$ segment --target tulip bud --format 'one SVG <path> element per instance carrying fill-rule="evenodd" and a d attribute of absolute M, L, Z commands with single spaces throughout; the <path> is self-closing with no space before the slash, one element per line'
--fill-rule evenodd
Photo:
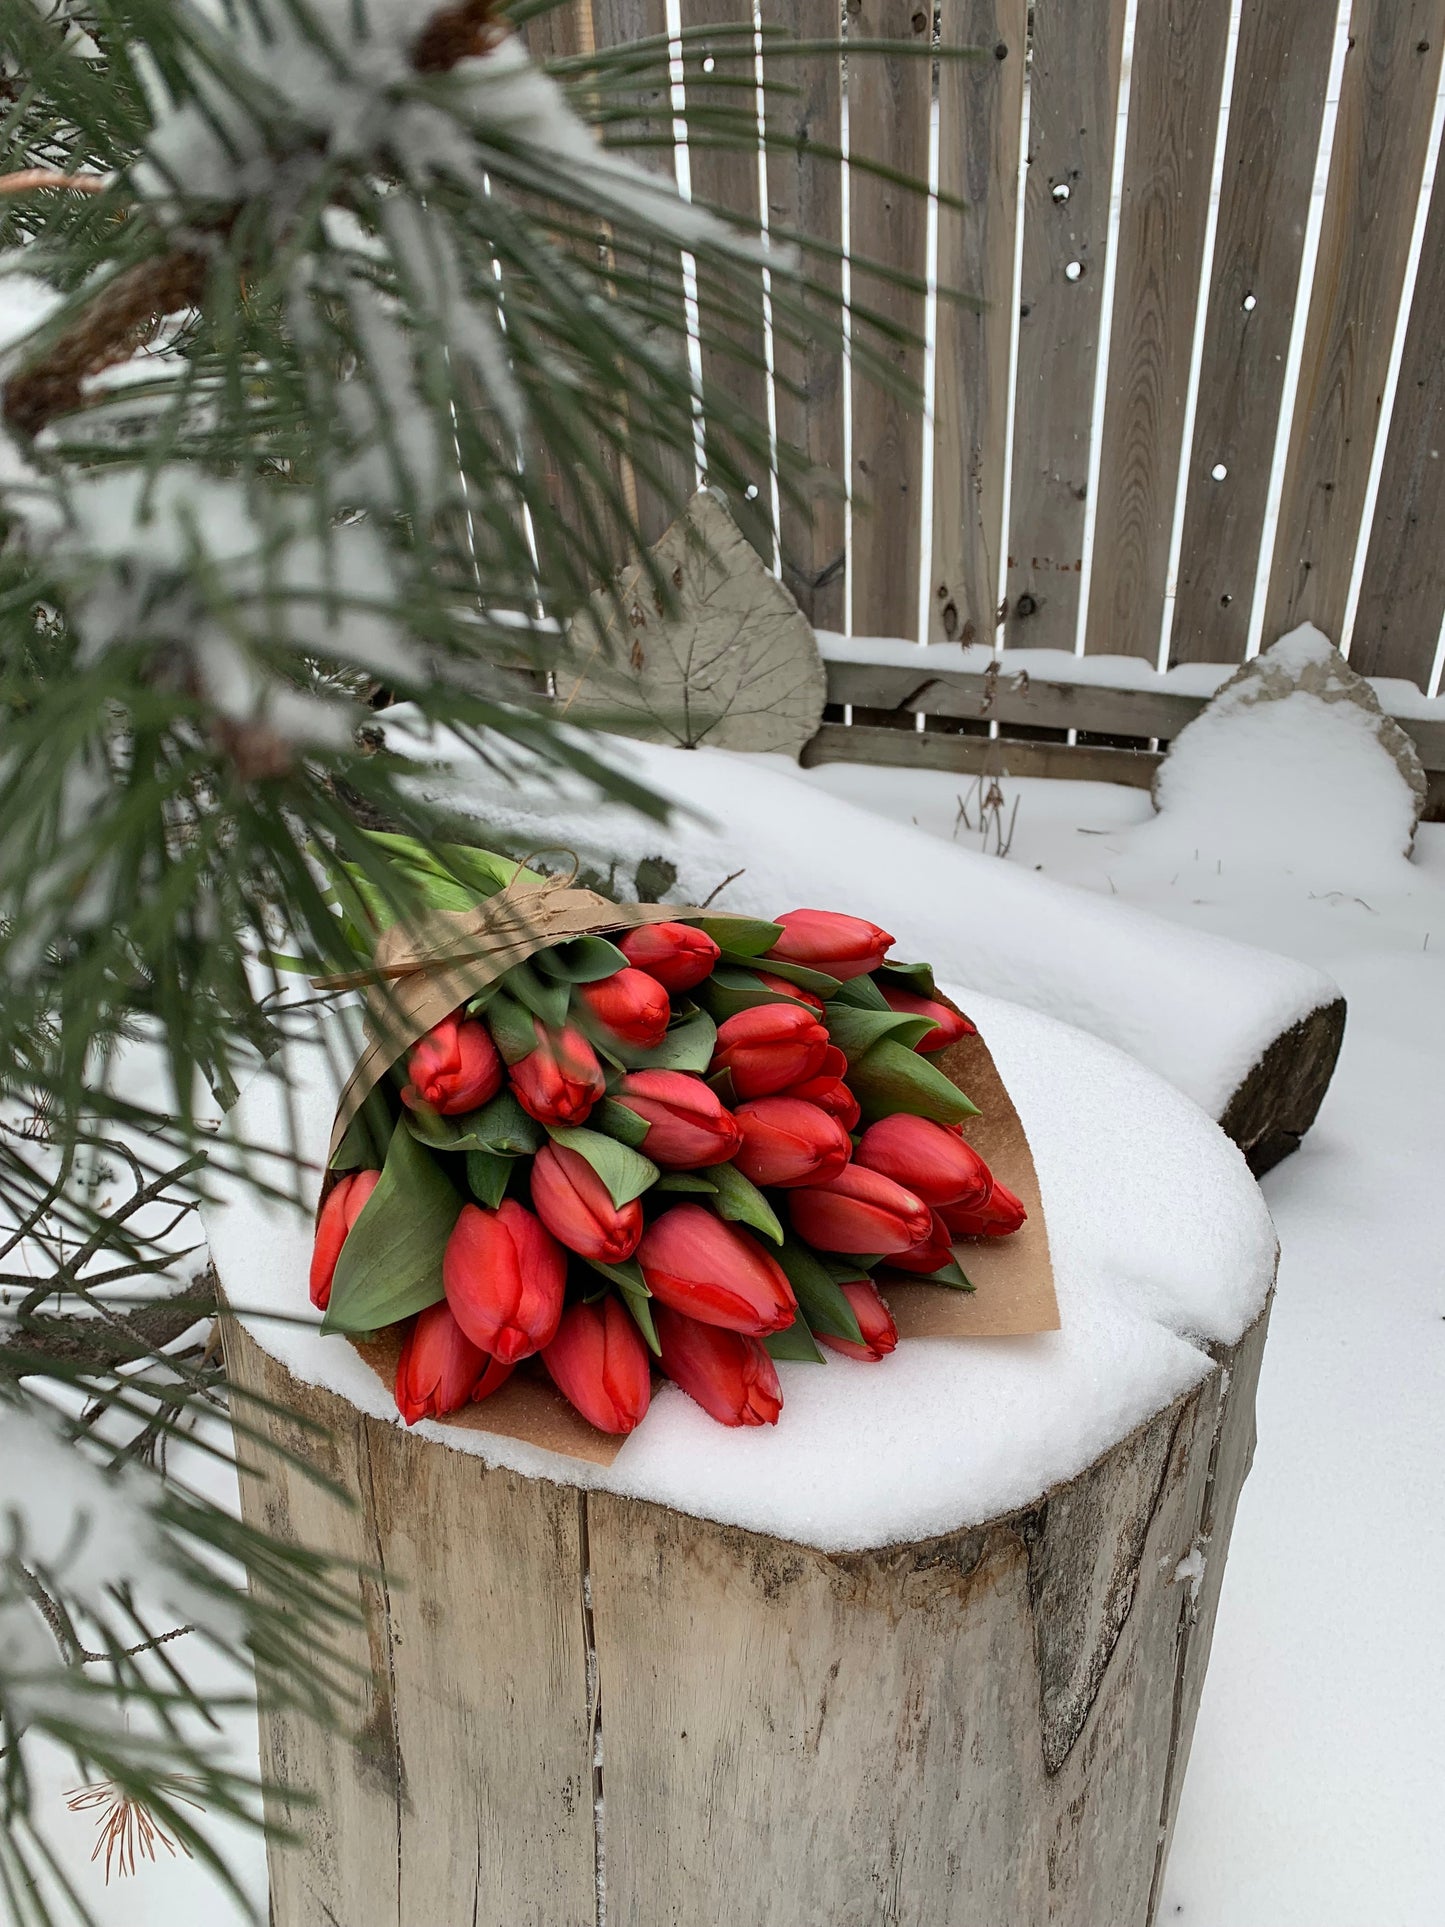
<path fill-rule="evenodd" d="M 592 1047 L 579 1031 L 570 1026 L 555 1034 L 534 1023 L 537 1048 L 512 1066 L 510 1074 L 513 1091 L 524 1109 L 543 1125 L 577 1126 L 586 1120 L 595 1102 L 605 1094 L 605 1079 Z"/>
<path fill-rule="evenodd" d="M 907 1251 L 890 1255 L 888 1262 L 892 1266 L 901 1270 L 923 1274 L 932 1274 L 953 1260 L 952 1236 L 940 1211 L 934 1210 L 931 1214 L 930 1230 L 926 1237 Z"/>
<path fill-rule="evenodd" d="M 797 1307 L 790 1284 L 780 1265 L 746 1232 L 721 1220 L 701 1205 L 684 1202 L 663 1212 L 644 1233 L 637 1251 L 637 1259 L 653 1297 L 694 1319 L 752 1335 L 764 1335 L 792 1325 Z"/>
<path fill-rule="evenodd" d="M 596 1428 L 610 1434 L 629 1434 L 647 1413 L 651 1394 L 651 1375 L 647 1349 L 631 1317 L 619 1300 L 610 1295 L 595 1304 L 576 1303 L 566 1311 L 554 1339 L 542 1352 L 542 1361 L 555 1384 L 572 1405 Z"/>
<path fill-rule="evenodd" d="M 988 1166 L 972 1147 L 953 1131 L 927 1119 L 900 1112 L 870 1125 L 863 1133 L 854 1156 L 856 1163 L 893 1179 L 933 1207 L 957 1204 L 975 1208 L 986 1201 L 994 1180 Z"/>
<path fill-rule="evenodd" d="M 936 1053 L 967 1036 L 977 1035 L 977 1028 L 969 1019 L 942 1003 L 909 990 L 897 988 L 885 981 L 878 986 L 890 1009 L 901 1014 L 928 1017 L 938 1028 L 929 1032 L 915 1044 L 914 1049 L 923 1055 Z"/>
<path fill-rule="evenodd" d="M 694 987 L 710 974 L 720 955 L 719 945 L 703 931 L 693 926 L 674 922 L 660 922 L 640 926 L 614 939 L 631 966 L 649 974 L 669 992 L 675 994 Z"/>
<path fill-rule="evenodd" d="M 403 1102 L 413 1108 L 419 1102 L 444 1115 L 455 1115 L 475 1110 L 496 1095 L 503 1081 L 503 1064 L 485 1024 L 452 1016 L 439 1023 L 411 1049 L 408 1058 L 408 1083 L 401 1092 Z"/>
<path fill-rule="evenodd" d="M 862 1337 L 861 1344 L 820 1330 L 815 1335 L 819 1343 L 844 1355 L 863 1361 L 875 1362 L 895 1350 L 898 1342 L 897 1328 L 891 1313 L 871 1281 L 844 1282 L 840 1287 L 856 1316 Z"/>
<path fill-rule="evenodd" d="M 851 1163 L 840 1176 L 825 1185 L 795 1189 L 789 1194 L 789 1212 L 794 1229 L 805 1243 L 826 1252 L 890 1254 L 906 1251 L 926 1238 L 931 1228 L 930 1210 L 916 1195 L 886 1176 Z"/>
<path fill-rule="evenodd" d="M 741 1143 L 741 1132 L 732 1115 L 702 1079 L 689 1073 L 663 1070 L 641 1070 L 624 1075 L 613 1094 L 614 1100 L 648 1123 L 647 1134 L 638 1147 L 652 1162 L 667 1170 L 700 1169 L 732 1159 Z"/>
<path fill-rule="evenodd" d="M 785 932 L 765 956 L 814 969 L 844 981 L 870 973 L 879 967 L 894 940 L 891 935 L 865 919 L 833 912 L 799 909 L 775 918 Z"/>
<path fill-rule="evenodd" d="M 566 1146 L 548 1143 L 537 1152 L 531 1165 L 530 1184 L 532 1204 L 544 1227 L 562 1244 L 585 1258 L 618 1265 L 633 1255 L 643 1231 L 642 1205 L 637 1199 L 617 1208 L 600 1176 L 586 1158 Z"/>
<path fill-rule="evenodd" d="M 756 970 L 757 980 L 765 989 L 808 1006 L 821 1018 L 824 1014 L 824 1001 L 814 993 L 773 974 L 762 970 Z"/>
<path fill-rule="evenodd" d="M 830 1047 L 827 1032 L 812 1013 L 795 1004 L 762 1004 L 735 1013 L 718 1027 L 712 1071 L 728 1071 L 736 1097 L 746 1099 L 773 1094 L 819 1074 L 823 1070 Z"/>
<path fill-rule="evenodd" d="M 734 1159 L 738 1169 L 756 1185 L 782 1187 L 822 1182 L 837 1176 L 847 1164 L 853 1147 L 845 1126 L 818 1106 L 792 1096 L 780 1095 L 748 1101 L 738 1106 L 734 1114 L 742 1133 L 742 1144 Z"/>
<path fill-rule="evenodd" d="M 442 1273 L 447 1302 L 467 1338 L 504 1363 L 512 1364 L 546 1346 L 554 1336 L 562 1313 L 566 1266 L 563 1252 L 537 1217 L 510 1198 L 494 1211 L 471 1204 L 464 1205 L 443 1254 Z"/>
<path fill-rule="evenodd" d="M 576 993 L 585 1008 L 602 1027 L 626 1043 L 642 1049 L 654 1049 L 663 1041 L 672 1013 L 667 991 L 652 975 L 631 967 L 619 970 L 610 977 L 578 986 Z"/>
<path fill-rule="evenodd" d="M 394 1386 L 396 1406 L 409 1427 L 422 1418 L 439 1418 L 468 1404 L 492 1361 L 462 1331 L 445 1300 L 420 1312 L 403 1343 Z"/>
<path fill-rule="evenodd" d="M 329 1192 L 318 1217 L 309 1278 L 309 1293 L 312 1304 L 323 1311 L 328 1307 L 334 1274 L 344 1241 L 381 1177 L 379 1170 L 361 1170 L 342 1177 Z"/>
<path fill-rule="evenodd" d="M 801 1099 L 824 1110 L 842 1124 L 845 1130 L 851 1132 L 859 1122 L 861 1110 L 858 1100 L 840 1077 L 827 1075 L 826 1071 L 819 1076 L 789 1088 L 777 1095 Z"/>
<path fill-rule="evenodd" d="M 776 1370 L 769 1354 L 758 1339 L 690 1318 L 660 1304 L 653 1307 L 664 1372 L 717 1422 L 730 1426 L 753 1426 L 776 1423 L 783 1401 Z"/>
<path fill-rule="evenodd" d="M 981 1206 L 970 1208 L 960 1205 L 942 1207 L 941 1214 L 953 1237 L 958 1238 L 975 1236 L 1002 1237 L 1016 1232 L 1027 1218 L 1027 1212 L 1021 1200 L 1006 1186 L 995 1178 L 988 1196 Z"/>

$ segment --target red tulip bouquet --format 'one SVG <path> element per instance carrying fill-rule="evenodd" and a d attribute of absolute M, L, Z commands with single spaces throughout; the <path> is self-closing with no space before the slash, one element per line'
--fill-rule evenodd
<path fill-rule="evenodd" d="M 450 848 L 441 862 L 408 838 L 376 837 L 385 858 L 421 892 L 426 928 L 402 922 L 360 870 L 337 873 L 335 898 L 372 999 L 373 1042 L 343 1100 L 316 1236 L 309 1288 L 328 1330 L 361 1336 L 405 1321 L 394 1395 L 407 1424 L 488 1398 L 534 1357 L 569 1403 L 602 1433 L 628 1434 L 646 1415 L 656 1367 L 723 1425 L 776 1423 L 782 1402 L 775 1359 L 886 1358 L 899 1336 L 880 1284 L 889 1275 L 968 1292 L 954 1246 L 1016 1232 L 1026 1211 L 961 1134 L 975 1107 L 932 1058 L 974 1028 L 936 993 L 928 966 L 892 960 L 890 935 L 858 916 L 806 909 L 761 919 L 652 905 L 615 905 L 479 850 Z"/>

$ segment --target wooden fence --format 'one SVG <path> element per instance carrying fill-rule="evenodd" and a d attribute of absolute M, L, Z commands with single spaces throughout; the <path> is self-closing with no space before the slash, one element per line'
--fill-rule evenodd
<path fill-rule="evenodd" d="M 1264 644 L 1306 618 L 1340 640 L 1361 555 L 1351 658 L 1357 669 L 1431 692 L 1445 608 L 1445 168 L 1435 179 L 1408 317 L 1408 267 L 1441 81 L 1445 0 L 1352 0 L 1315 258 L 1305 248 L 1338 25 L 1333 0 L 1137 0 L 1124 115 L 1126 0 L 843 0 L 764 0 L 758 18 L 806 38 L 925 40 L 983 50 L 974 60 L 832 55 L 785 68 L 801 91 L 766 98 L 769 128 L 787 140 L 758 157 L 688 148 L 693 196 L 775 229 L 799 228 L 852 254 L 852 296 L 906 331 L 895 359 L 920 381 L 933 340 L 932 417 L 903 406 L 838 349 L 777 347 L 775 374 L 802 383 L 801 399 L 767 373 L 762 278 L 749 322 L 756 366 L 703 354 L 702 386 L 760 415 L 774 402 L 778 436 L 845 481 L 852 501 L 771 517 L 768 475 L 742 518 L 819 629 L 934 642 L 1013 647 L 1131 656 L 1164 666 L 1242 661 L 1260 599 Z M 1044 746 L 1030 766 L 1061 772 L 1073 750 L 1137 755 L 1137 781 L 1188 700 L 1062 682 L 1048 701 L 1004 701 L 958 674 L 922 708 L 913 676 L 833 662 L 823 755 L 854 754 L 976 768 L 990 730 Z M 678 31 L 683 116 L 707 100 L 710 30 L 733 56 L 753 0 L 577 0 L 596 43 Z M 934 206 L 820 150 L 844 142 L 848 153 L 939 183 Z M 1402 717 L 1435 771 L 1445 768 L 1445 724 Z M 936 284 L 944 299 L 879 280 L 871 261 Z M 1387 374 L 1403 323 L 1397 402 L 1386 420 Z M 1372 462 L 1383 435 L 1383 465 L 1366 521 Z"/>

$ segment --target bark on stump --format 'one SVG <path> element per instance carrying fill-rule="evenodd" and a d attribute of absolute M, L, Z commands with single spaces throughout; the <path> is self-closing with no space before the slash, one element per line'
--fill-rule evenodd
<path fill-rule="evenodd" d="M 226 1335 L 232 1380 L 324 1430 L 257 1408 L 257 1423 L 357 1499 L 353 1510 L 284 1460 L 243 1444 L 247 1518 L 358 1562 L 359 1628 L 351 1652 L 370 1680 L 358 1734 L 330 1733 L 263 1707 L 261 1764 L 267 1779 L 316 1790 L 314 1807 L 275 1797 L 271 1817 L 299 1838 L 271 1846 L 272 1927 L 653 1927 L 1142 1927 L 1153 1919 L 1202 1683 L 1236 1503 L 1253 1451 L 1255 1394 L 1267 1309 L 1199 1385 L 1031 1507 L 941 1539 L 833 1555 L 626 1498 L 532 1480 L 369 1418 L 332 1393 L 303 1385 L 233 1322 Z"/>

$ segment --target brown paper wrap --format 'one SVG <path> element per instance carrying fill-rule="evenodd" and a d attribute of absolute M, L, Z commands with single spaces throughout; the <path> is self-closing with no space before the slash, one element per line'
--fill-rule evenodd
<path fill-rule="evenodd" d="M 317 988 L 365 988 L 368 1042 L 339 1100 L 331 1142 L 332 1153 L 371 1089 L 422 1035 L 514 965 L 553 943 L 584 935 L 604 935 L 658 921 L 724 920 L 729 913 L 663 904 L 615 905 L 590 890 L 556 885 L 500 893 L 472 912 L 434 914 L 387 930 L 378 942 L 373 970 L 317 981 Z M 1000 1179 L 1019 1195 L 1029 1215 L 1019 1231 L 1006 1239 L 965 1241 L 954 1249 L 975 1289 L 973 1294 L 922 1282 L 908 1274 L 881 1268 L 876 1276 L 903 1338 L 1023 1336 L 1060 1328 L 1048 1240 L 1034 1163 L 1024 1129 L 983 1038 L 974 1034 L 930 1059 L 978 1106 L 981 1114 L 966 1121 L 963 1133 Z M 626 1439 L 597 1432 L 557 1391 L 537 1360 L 529 1360 L 498 1392 L 437 1422 L 513 1439 L 602 1466 L 612 1463 Z M 390 1389 L 401 1354 L 401 1328 L 396 1325 L 367 1340 L 348 1341 Z"/>

